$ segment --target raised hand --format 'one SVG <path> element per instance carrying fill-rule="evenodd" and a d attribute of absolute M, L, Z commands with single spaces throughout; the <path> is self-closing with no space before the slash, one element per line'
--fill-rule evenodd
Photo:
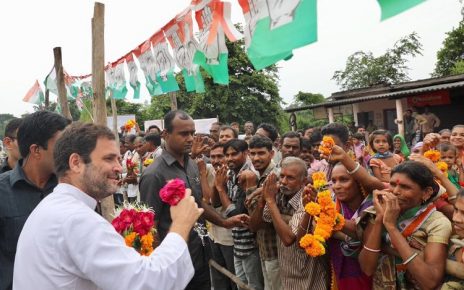
<path fill-rule="evenodd" d="M 323 158 L 327 160 L 327 162 L 332 163 L 336 163 L 342 161 L 345 157 L 349 156 L 347 154 L 340 146 L 335 145 L 332 147 L 332 151 L 330 155 L 326 155 L 322 150 L 319 151 L 321 158 Z"/>
<path fill-rule="evenodd" d="M 396 224 L 401 211 L 398 199 L 393 193 L 386 191 L 383 197 L 385 205 L 385 209 L 383 219 L 383 223 L 386 228 L 391 227 L 396 227 Z"/>
<path fill-rule="evenodd" d="M 226 166 L 222 166 L 216 173 L 215 179 L 214 183 L 216 188 L 218 191 L 221 190 L 225 189 L 228 178 L 227 175 L 227 168 Z"/>
<path fill-rule="evenodd" d="M 279 189 L 279 186 L 277 180 L 277 176 L 272 171 L 267 177 L 263 185 L 263 193 L 264 199 L 267 203 L 271 203 L 276 201 L 276 196 Z"/>
<path fill-rule="evenodd" d="M 311 202 L 315 202 L 317 197 L 317 192 L 311 184 L 307 184 L 303 190 L 302 196 L 302 200 L 304 207 L 307 203 Z"/>
<path fill-rule="evenodd" d="M 191 152 L 192 158 L 196 158 L 202 154 L 203 152 L 207 150 L 208 146 L 208 144 L 205 144 L 202 136 L 195 136 L 193 140 L 193 142 Z"/>

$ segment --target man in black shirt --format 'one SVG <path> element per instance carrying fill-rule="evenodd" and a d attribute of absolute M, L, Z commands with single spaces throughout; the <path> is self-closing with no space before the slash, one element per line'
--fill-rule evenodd
<path fill-rule="evenodd" d="M 193 136 L 195 132 L 195 125 L 192 118 L 183 111 L 170 111 L 164 118 L 164 122 L 165 128 L 163 132 L 163 136 L 165 140 L 165 149 L 160 157 L 155 159 L 153 163 L 143 173 L 139 185 L 141 200 L 154 209 L 156 216 L 155 221 L 159 240 L 163 240 L 167 234 L 172 221 L 170 215 L 170 206 L 162 201 L 159 194 L 160 189 L 171 179 L 180 178 L 185 182 L 187 188 L 190 188 L 198 206 L 204 208 L 204 214 L 199 220 L 195 230 L 192 230 L 188 243 L 189 249 L 195 270 L 195 274 L 186 289 L 199 290 L 206 289 L 211 290 L 210 273 L 206 254 L 207 246 L 203 245 L 200 228 L 204 226 L 204 218 L 218 225 L 227 228 L 244 225 L 248 220 L 248 216 L 244 215 L 240 215 L 227 219 L 222 218 L 214 209 L 203 201 L 198 168 L 196 164 L 189 156 L 193 142 Z"/>
<path fill-rule="evenodd" d="M 42 199 L 51 192 L 58 182 L 54 174 L 53 155 L 54 145 L 61 132 L 71 122 L 62 116 L 48 111 L 39 111 L 24 118 L 23 123 L 18 129 L 17 138 L 20 153 L 23 159 L 19 160 L 14 169 L 0 175 L 0 195 L 2 199 L 0 203 L 0 290 L 12 289 L 13 267 L 19 235 L 29 215 Z"/>
<path fill-rule="evenodd" d="M 17 139 L 17 132 L 19 127 L 22 123 L 23 120 L 19 118 L 14 118 L 6 125 L 5 130 L 4 137 L 3 141 L 4 147 L 7 153 L 7 157 L 4 161 L 0 168 L 0 174 L 8 171 L 13 169 L 20 157 L 19 149 Z"/>

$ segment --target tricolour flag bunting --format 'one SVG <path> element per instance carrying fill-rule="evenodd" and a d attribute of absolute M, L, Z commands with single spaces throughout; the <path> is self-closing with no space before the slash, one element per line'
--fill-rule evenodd
<path fill-rule="evenodd" d="M 417 5 L 426 1 L 427 0 L 378 0 L 381 10 L 381 19 L 382 21 L 397 15 Z"/>
<path fill-rule="evenodd" d="M 38 81 L 37 79 L 36 82 L 34 84 L 29 90 L 23 99 L 24 102 L 28 102 L 29 103 L 38 105 L 44 102 L 44 94 L 42 90 Z"/>

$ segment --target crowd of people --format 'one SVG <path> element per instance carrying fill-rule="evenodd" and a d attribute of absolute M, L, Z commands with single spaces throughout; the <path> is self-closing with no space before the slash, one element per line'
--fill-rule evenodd
<path fill-rule="evenodd" d="M 145 289 L 154 279 L 149 277 L 152 272 L 160 282 L 152 284 L 152 289 L 237 289 L 237 284 L 209 263 L 211 259 L 253 289 L 464 289 L 464 189 L 464 124 L 435 133 L 435 126 L 412 133 L 406 129 L 405 137 L 382 129 L 348 126 L 338 123 L 281 134 L 273 124 L 245 122 L 242 135 L 240 124 L 212 123 L 209 134 L 196 134 L 194 121 L 186 112 L 170 111 L 164 118 L 164 130 L 152 125 L 143 132 L 137 126 L 135 135 L 123 128 L 119 136 L 119 150 L 111 151 L 115 139 L 108 130 L 90 125 L 74 124 L 54 113 L 36 113 L 23 119 L 14 119 L 7 125 L 3 142 L 8 155 L 1 167 L 0 192 L 4 202 L 0 203 L 0 289 L 28 289 L 29 281 L 42 281 L 43 285 L 74 285 L 78 289 L 92 289 L 89 284 L 106 289 Z M 124 246 L 124 242 L 93 209 L 102 198 L 112 193 L 117 206 L 126 201 L 146 204 L 154 209 L 158 245 L 152 261 L 136 256 L 136 252 Z M 336 210 L 345 218 L 345 225 L 327 240 L 325 256 L 311 257 L 300 246 L 300 239 L 315 228 L 315 222 L 305 210 L 305 205 L 317 198 L 312 178 L 314 172 L 325 172 Z M 168 181 L 176 178 L 183 180 L 191 194 L 190 203 L 172 206 L 162 201 L 159 192 Z M 331 137 L 335 143 L 329 153 L 319 149 L 324 137 Z M 427 152 L 439 152 L 436 156 L 447 165 L 445 171 L 427 156 Z M 183 264 L 167 273 L 153 265 L 159 262 L 162 266 Z M 84 209 L 71 204 L 71 197 L 88 206 Z M 101 233 L 88 237 L 92 228 L 102 227 Z M 85 171 L 79 162 L 93 165 Z M 106 175 L 111 181 L 111 186 L 102 181 Z M 162 251 L 170 254 L 171 260 L 163 258 Z M 44 226 L 52 220 L 58 220 L 54 226 Z M 70 189 L 61 183 L 69 184 L 81 190 Z M 81 195 L 81 191 L 91 197 L 91 202 Z M 176 239 L 175 233 L 179 234 L 186 242 Z M 47 237 L 41 232 L 53 232 Z M 31 279 L 25 273 L 34 273 Z"/>

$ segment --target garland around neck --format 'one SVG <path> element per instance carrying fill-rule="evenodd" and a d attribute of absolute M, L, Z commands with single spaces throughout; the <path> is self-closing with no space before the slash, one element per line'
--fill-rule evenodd
<path fill-rule="evenodd" d="M 382 153 L 378 152 L 374 154 L 373 158 L 382 159 L 386 159 L 392 157 L 393 157 L 393 153 L 389 151 L 384 152 L 386 153 Z"/>

